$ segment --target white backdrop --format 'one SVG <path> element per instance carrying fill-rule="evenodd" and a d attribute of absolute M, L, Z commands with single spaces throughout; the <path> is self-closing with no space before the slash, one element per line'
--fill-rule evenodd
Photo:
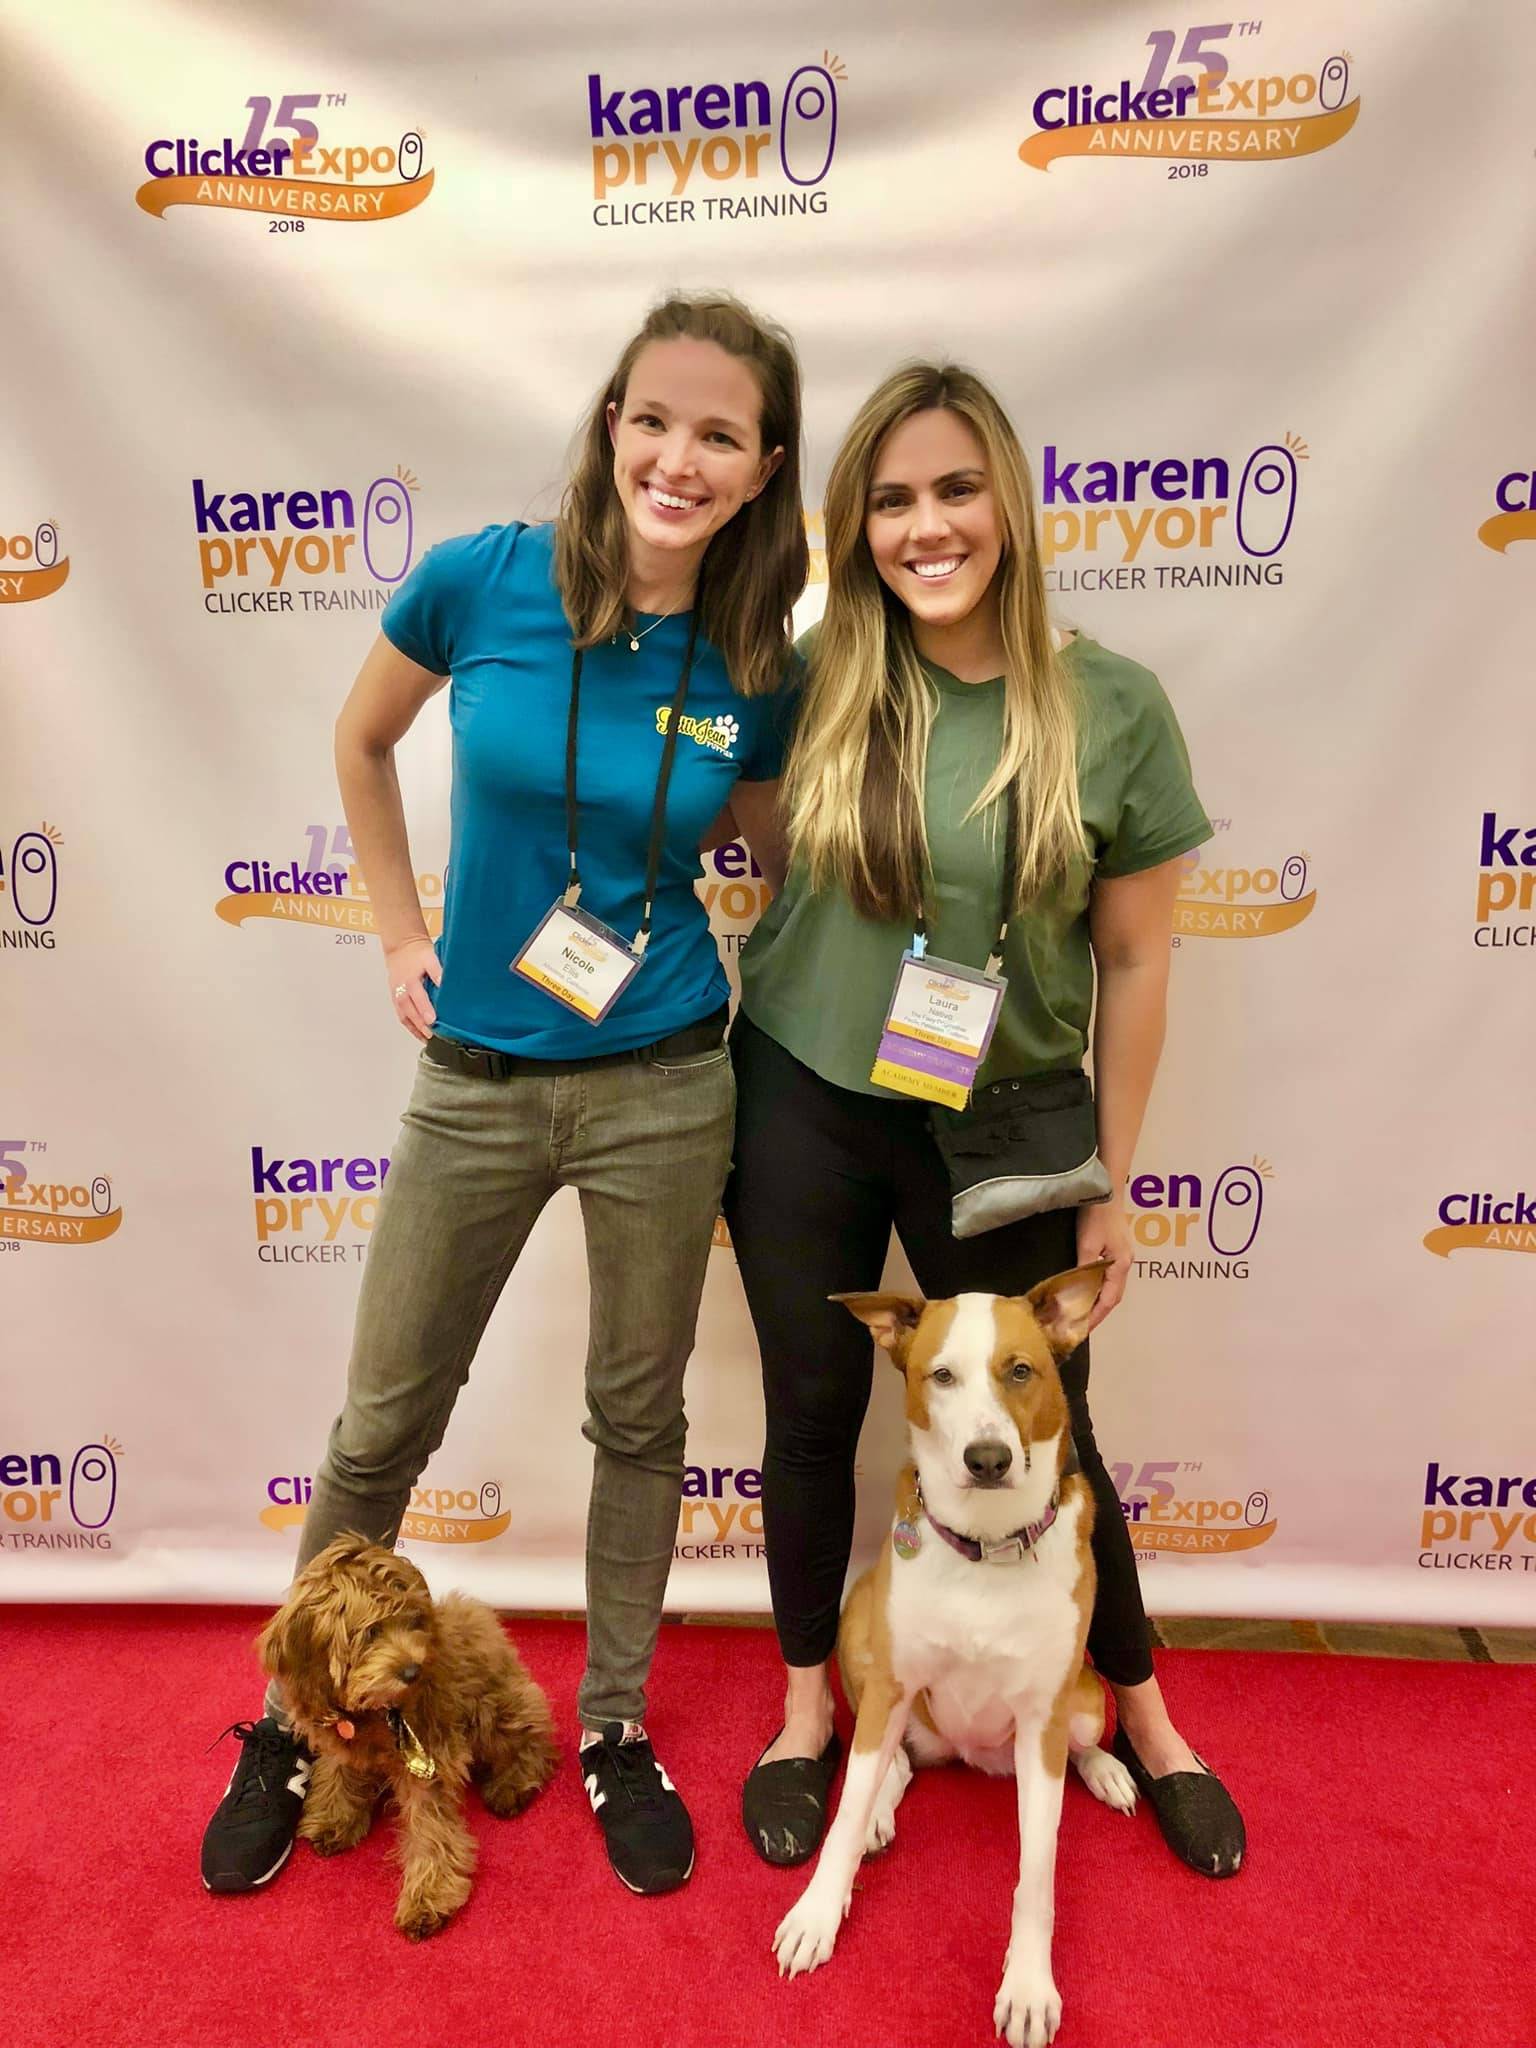
<path fill-rule="evenodd" d="M 1536 957 L 1536 772 L 1529 645 L 1536 566 L 1531 13 L 1515 5 L 1302 3 L 1213 26 L 1104 0 L 724 8 L 682 0 L 631 18 L 594 4 L 239 8 L 210 1 L 46 10 L 5 0 L 9 307 L 0 520 L 5 726 L 0 772 L 0 983 L 5 1005 L 0 1208 L 0 1595 L 13 1599 L 270 1599 L 284 1583 L 305 1487 L 338 1400 L 376 1185 L 411 1078 L 340 825 L 328 733 L 393 581 L 437 537 L 553 509 L 569 435 L 645 305 L 667 286 L 732 286 L 791 327 L 806 365 L 809 505 L 856 403 L 899 358 L 948 353 L 981 369 L 1006 397 L 1036 462 L 1057 615 L 1157 670 L 1181 714 L 1217 837 L 1192 861 L 1179 918 L 1170 1039 L 1132 1190 L 1141 1266 L 1095 1349 L 1095 1407 L 1158 1610 L 1528 1622 L 1536 1613 L 1533 1124 L 1525 1051 Z M 521 1606 L 577 1604 L 588 1451 L 578 1436 L 586 1298 L 574 1199 L 549 1210 L 511 1284 L 405 1533 L 432 1578 Z M 691 1467 L 671 1599 L 680 1608 L 762 1607 L 757 1361 L 730 1251 L 715 1252 L 690 1379 Z M 415 852 L 431 904 L 446 852 L 447 733 L 438 701 L 400 751 Z M 894 1378 L 882 1374 L 862 1454 L 861 1550 L 884 1524 L 900 1431 Z M 702 880 L 729 960 L 757 908 L 742 849 L 726 849 Z"/>

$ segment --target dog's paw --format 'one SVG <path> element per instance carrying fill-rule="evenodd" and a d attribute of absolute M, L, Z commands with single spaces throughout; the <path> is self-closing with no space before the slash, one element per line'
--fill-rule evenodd
<path fill-rule="evenodd" d="M 325 1857 L 337 1855 L 357 1846 L 365 1838 L 371 1823 L 371 1815 L 364 1815 L 360 1821 L 343 1825 L 332 1822 L 302 1820 L 298 1833 L 300 1839 L 308 1843 L 315 1854 Z"/>
<path fill-rule="evenodd" d="M 1048 1969 L 1034 1971 L 1015 1967 L 1010 1963 L 1006 1968 L 994 2008 L 994 2023 L 996 2030 L 1012 2048 L 1043 2048 L 1055 2038 L 1061 2017 L 1061 2000 Z"/>
<path fill-rule="evenodd" d="M 520 1787 L 508 1787 L 487 1785 L 482 1790 L 482 1803 L 487 1811 L 497 1818 L 511 1818 L 518 1814 L 531 1802 L 537 1788 L 524 1786 Z"/>
<path fill-rule="evenodd" d="M 894 1804 L 880 1802 L 871 1815 L 863 1849 L 864 1857 L 871 1857 L 883 1853 L 894 1839 L 896 1831 L 896 1813 Z"/>
<path fill-rule="evenodd" d="M 442 1910 L 419 1899 L 408 1904 L 402 1900 L 396 1908 L 395 1925 L 409 1940 L 418 1941 L 428 1938 L 446 1926 L 452 1917 L 452 1912 Z"/>
<path fill-rule="evenodd" d="M 831 1957 L 847 1906 L 826 1893 L 818 1893 L 813 1881 L 778 1927 L 773 1943 L 781 1977 L 790 1977 L 815 1969 Z"/>
<path fill-rule="evenodd" d="M 1138 1798 L 1135 1782 L 1125 1765 L 1101 1748 L 1092 1747 L 1074 1755 L 1072 1760 L 1082 1780 L 1094 1797 L 1117 1811 L 1127 1814 L 1134 1813 Z"/>

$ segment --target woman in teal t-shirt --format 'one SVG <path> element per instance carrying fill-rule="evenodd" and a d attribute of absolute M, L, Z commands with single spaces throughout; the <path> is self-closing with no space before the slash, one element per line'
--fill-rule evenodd
<path fill-rule="evenodd" d="M 801 1862 L 818 1845 L 838 1754 L 827 1675 L 853 1532 L 855 1450 L 872 1383 L 869 1334 L 827 1296 L 878 1288 L 893 1225 L 926 1296 L 976 1291 L 1016 1294 L 1077 1263 L 1110 1262 L 1090 1329 L 1119 1302 L 1132 1259 L 1123 1193 L 1162 1043 L 1178 859 L 1210 836 L 1172 710 L 1151 674 L 1080 635 L 1061 646 L 1048 623 L 1027 461 L 995 397 L 967 371 L 920 366 L 891 376 L 860 411 L 833 466 L 825 503 L 829 593 L 824 621 L 808 641 L 809 677 L 783 794 L 791 872 L 742 955 L 742 1014 L 731 1037 L 738 1082 L 738 1141 L 725 1206 L 762 1352 L 767 1418 L 763 1495 L 768 1566 L 787 1679 L 785 1724 L 747 1780 L 742 1811 L 753 1846 L 771 1863 Z M 1002 964 L 1008 987 L 980 1083 L 1081 1068 L 1092 1027 L 1099 1151 L 1114 1192 L 1107 1202 L 1037 1214 L 960 1240 L 951 1231 L 951 1186 L 923 1104 L 870 1078 L 900 963 L 922 910 L 933 955 L 981 969 L 1002 921 L 1009 788 L 1017 789 L 1017 885 Z M 1243 1857 L 1243 1823 L 1229 1796 L 1173 1727 L 1154 1674 L 1133 1549 L 1088 1417 L 1086 1341 L 1061 1367 L 1078 1457 L 1095 1493 L 1098 1595 L 1087 1644 L 1119 1707 L 1116 1751 L 1150 1799 L 1170 1846 L 1200 1871 L 1229 1875 Z"/>
<path fill-rule="evenodd" d="M 587 1528 L 587 1664 L 578 1695 L 581 1774 L 614 1871 L 634 1893 L 668 1892 L 688 1878 L 695 1850 L 688 1811 L 645 1739 L 646 1687 L 676 1535 L 686 1439 L 682 1389 L 731 1143 L 734 1090 L 724 1039 L 728 987 L 696 887 L 700 839 L 733 792 L 749 835 L 781 772 L 777 692 L 790 658 L 786 621 L 805 579 L 799 371 L 790 339 L 723 294 L 667 299 L 628 343 L 590 413 L 559 517 L 550 527 L 494 526 L 433 549 L 394 598 L 337 724 L 337 768 L 349 827 L 374 910 L 395 1017 L 424 1046 L 364 1270 L 345 1401 L 316 1474 L 298 1552 L 301 1567 L 347 1529 L 392 1546 L 413 1485 L 442 1438 L 488 1318 L 540 1212 L 559 1187 L 579 1189 L 591 1287 L 584 1433 L 595 1449 Z M 271 1694 L 205 1834 L 201 1869 L 211 1891 L 247 1891 L 272 1879 L 293 1845 L 309 1763 Z M 450 679 L 453 822 L 443 937 L 433 946 L 415 887 L 393 750 L 432 696 Z M 427 1934 L 461 1903 L 468 1883 L 447 1857 L 441 1869 L 409 1871 L 399 1925 Z M 537 1403 L 550 1360 L 530 1358 L 519 1398 Z M 412 1711 L 406 1676 L 398 1693 L 362 1705 Z"/>

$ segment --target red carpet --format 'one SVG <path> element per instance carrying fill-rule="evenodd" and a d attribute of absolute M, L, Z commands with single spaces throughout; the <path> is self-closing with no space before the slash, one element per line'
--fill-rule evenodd
<path fill-rule="evenodd" d="M 590 2042 L 642 2048 L 985 2048 L 1005 1943 L 1016 1851 L 1011 1785 L 953 1769 L 920 1775 L 901 1810 L 896 1845 L 865 1872 L 835 1958 L 816 1975 L 781 1985 L 770 1956 L 771 1933 L 805 1873 L 771 1871 L 753 1858 L 736 1819 L 739 1781 L 774 1725 L 773 1638 L 761 1631 L 668 1626 L 659 1656 L 650 1726 L 663 1760 L 690 1800 L 701 1846 L 692 1884 L 667 1900 L 634 1900 L 610 1876 L 570 1759 L 532 1810 L 510 1823 L 472 1814 L 483 1849 L 476 1895 L 446 1934 L 413 1948 L 390 1925 L 394 1880 L 385 1827 L 349 1856 L 324 1864 L 301 1847 L 269 1892 L 225 1900 L 205 1895 L 196 1870 L 200 1827 L 234 1764 L 234 1745 L 204 1746 L 259 1695 L 248 1647 L 260 1617 L 245 1611 L 8 1608 L 0 1622 L 0 1874 L 0 2043 L 20 2048 L 515 2048 Z M 1062 2048 L 1531 2048 L 1536 2042 L 1536 1861 L 1530 1815 L 1536 1687 L 1521 1668 L 1171 1651 L 1160 1665 L 1169 1698 L 1246 1807 L 1249 1867 L 1226 1884 L 1202 1879 L 1171 1860 L 1145 1811 L 1129 1821 L 1097 1805 L 1069 1774 L 1059 1860 L 1056 1974 L 1065 2002 Z M 580 1629 L 546 1622 L 514 1631 L 568 1731 L 581 1654 Z"/>

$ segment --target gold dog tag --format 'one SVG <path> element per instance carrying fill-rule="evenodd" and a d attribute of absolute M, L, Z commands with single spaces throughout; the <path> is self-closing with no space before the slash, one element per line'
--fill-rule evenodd
<path fill-rule="evenodd" d="M 406 1770 L 417 1779 L 425 1781 L 437 1777 L 437 1766 L 398 1710 L 392 1710 L 390 1716 L 394 1729 L 397 1745 L 403 1757 Z"/>

